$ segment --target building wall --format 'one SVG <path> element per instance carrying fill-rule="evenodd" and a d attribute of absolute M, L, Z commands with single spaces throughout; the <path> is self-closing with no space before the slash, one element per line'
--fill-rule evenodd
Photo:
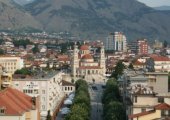
<path fill-rule="evenodd" d="M 133 105 L 132 114 L 135 114 L 143 112 L 142 109 L 142 108 L 146 108 L 146 112 L 147 111 L 152 109 L 152 106 L 154 106 L 158 104 L 158 100 L 157 97 L 149 96 L 137 96 L 137 102 L 135 102 L 135 96 L 133 99 Z"/>
<path fill-rule="evenodd" d="M 0 116 L 0 120 L 26 120 L 25 115 L 24 113 L 22 116 Z"/>
<path fill-rule="evenodd" d="M 8 73 L 12 73 L 12 74 L 18 69 L 20 69 L 24 67 L 24 64 L 23 59 L 22 59 L 19 57 L 0 57 L 0 64 L 5 68 Z"/>
<path fill-rule="evenodd" d="M 156 118 L 160 118 L 161 116 L 161 111 L 160 110 L 156 110 L 156 112 L 154 113 L 143 116 L 142 116 L 135 120 L 151 120 Z"/>
<path fill-rule="evenodd" d="M 149 81 L 151 81 L 147 84 L 150 86 L 152 86 L 154 91 L 159 94 L 164 94 L 168 93 L 168 75 L 164 75 L 158 74 L 160 75 L 149 75 L 150 79 Z"/>
<path fill-rule="evenodd" d="M 54 112 L 56 107 L 58 106 L 65 95 L 61 88 L 59 83 L 61 83 L 62 77 L 62 73 L 57 73 L 57 74 L 50 78 L 46 79 L 41 78 L 37 79 L 18 79 L 14 79 L 13 82 L 13 86 L 17 89 L 25 93 L 30 96 L 34 97 L 35 96 L 39 96 L 40 100 L 39 99 L 40 107 L 41 120 L 45 120 L 47 113 L 48 110 L 52 111 L 51 112 L 51 114 L 52 116 Z"/>

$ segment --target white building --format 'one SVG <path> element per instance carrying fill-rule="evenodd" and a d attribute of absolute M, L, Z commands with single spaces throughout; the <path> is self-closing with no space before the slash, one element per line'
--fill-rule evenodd
<path fill-rule="evenodd" d="M 127 50 L 127 41 L 126 43 L 127 40 L 125 35 L 121 32 L 115 32 L 114 35 L 114 49 L 115 51 L 126 52 Z"/>
<path fill-rule="evenodd" d="M 107 37 L 105 42 L 104 43 L 106 50 L 114 50 L 120 52 L 126 52 L 127 50 L 127 40 L 125 35 L 121 32 L 113 32 L 115 33 L 110 33 L 108 37 Z"/>
<path fill-rule="evenodd" d="M 15 71 L 24 67 L 24 63 L 23 59 L 19 58 L 21 57 L 6 56 L 0 56 L 0 65 L 1 65 L 5 68 L 6 72 L 11 73 L 13 74 Z"/>
<path fill-rule="evenodd" d="M 59 72 L 60 73 L 54 72 L 48 72 L 50 73 L 39 74 L 38 76 L 28 77 L 14 77 L 13 82 L 13 86 L 17 89 L 25 93 L 30 96 L 39 96 L 40 98 L 40 102 L 39 100 L 40 106 L 40 110 L 41 120 L 46 120 L 46 118 L 48 110 L 52 111 L 51 112 L 51 114 L 54 118 L 56 115 L 57 109 L 60 107 L 61 103 L 63 100 L 65 96 L 65 94 L 62 90 L 61 84 L 62 80 L 62 77 L 63 73 Z"/>

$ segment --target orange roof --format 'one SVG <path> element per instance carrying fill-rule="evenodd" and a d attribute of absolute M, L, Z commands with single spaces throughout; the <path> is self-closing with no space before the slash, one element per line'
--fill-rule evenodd
<path fill-rule="evenodd" d="M 149 110 L 151 111 L 146 111 L 144 112 L 131 115 L 129 115 L 129 119 L 135 118 L 146 115 L 150 114 L 155 112 L 155 110 Z"/>
<path fill-rule="evenodd" d="M 170 110 L 170 105 L 169 105 L 165 103 L 160 103 L 162 104 L 159 104 L 155 106 L 154 105 L 155 110 L 153 110 L 143 112 L 135 114 L 129 115 L 129 117 L 130 119 L 135 118 L 146 115 L 156 112 L 154 111 L 157 110 Z"/>
<path fill-rule="evenodd" d="M 155 109 L 160 110 L 170 110 L 170 105 L 169 105 L 165 103 L 161 103 L 163 104 L 159 104 L 155 106 Z"/>
<path fill-rule="evenodd" d="M 81 58 L 84 59 L 93 59 L 92 55 L 90 54 L 86 54 Z"/>
<path fill-rule="evenodd" d="M 133 65 L 142 65 L 142 66 L 146 64 L 144 63 L 143 63 L 137 60 L 137 61 L 134 62 Z"/>
<path fill-rule="evenodd" d="M 80 48 L 80 50 L 89 50 L 89 46 L 87 45 L 82 45 Z"/>
<path fill-rule="evenodd" d="M 4 90 L 5 91 L 0 92 L 0 106 L 1 108 L 5 108 L 5 115 L 21 115 L 25 112 L 32 109 L 33 106 L 32 101 L 32 97 L 29 96 L 15 89 L 11 88 L 8 88 Z"/>
<path fill-rule="evenodd" d="M 168 57 L 160 56 L 151 56 L 151 58 L 155 61 L 170 61 L 170 59 Z"/>

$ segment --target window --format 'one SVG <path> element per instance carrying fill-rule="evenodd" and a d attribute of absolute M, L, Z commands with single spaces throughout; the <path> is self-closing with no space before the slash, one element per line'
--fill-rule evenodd
<path fill-rule="evenodd" d="M 162 97 L 158 97 L 158 103 L 164 103 L 164 98 Z"/>
<path fill-rule="evenodd" d="M 55 82 L 55 78 L 53 78 L 53 82 Z"/>
<path fill-rule="evenodd" d="M 134 102 L 137 103 L 137 96 L 134 97 Z"/>
<path fill-rule="evenodd" d="M 42 105 L 42 110 L 45 110 L 45 105 Z"/>
<path fill-rule="evenodd" d="M 142 108 L 141 111 L 141 112 L 145 112 L 146 110 L 146 108 Z"/>
<path fill-rule="evenodd" d="M 70 87 L 68 87 L 68 92 L 70 89 Z"/>
<path fill-rule="evenodd" d="M 42 90 L 42 94 L 45 94 L 45 90 Z"/>
<path fill-rule="evenodd" d="M 67 91 L 67 87 L 65 87 L 65 91 Z"/>
<path fill-rule="evenodd" d="M 5 114 L 5 109 L 4 108 L 0 108 L 0 114 Z"/>

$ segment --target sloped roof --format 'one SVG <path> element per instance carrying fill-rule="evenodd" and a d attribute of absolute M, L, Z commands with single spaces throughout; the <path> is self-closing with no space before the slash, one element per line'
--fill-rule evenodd
<path fill-rule="evenodd" d="M 82 45 L 80 48 L 80 50 L 89 50 L 89 46 L 87 45 Z"/>
<path fill-rule="evenodd" d="M 92 55 L 90 54 L 86 54 L 81 58 L 84 59 L 93 59 Z"/>
<path fill-rule="evenodd" d="M 165 103 L 161 103 L 163 104 L 159 104 L 154 107 L 155 109 L 160 110 L 170 110 L 170 105 L 169 105 Z"/>
<path fill-rule="evenodd" d="M 8 88 L 0 92 L 0 108 L 5 108 L 5 115 L 18 115 L 18 116 L 23 114 L 23 113 L 32 109 L 33 107 L 32 101 L 32 97 L 29 96 L 15 89 L 11 88 Z"/>
<path fill-rule="evenodd" d="M 64 80 L 62 80 L 62 86 L 74 86 L 76 85 L 72 83 Z"/>

